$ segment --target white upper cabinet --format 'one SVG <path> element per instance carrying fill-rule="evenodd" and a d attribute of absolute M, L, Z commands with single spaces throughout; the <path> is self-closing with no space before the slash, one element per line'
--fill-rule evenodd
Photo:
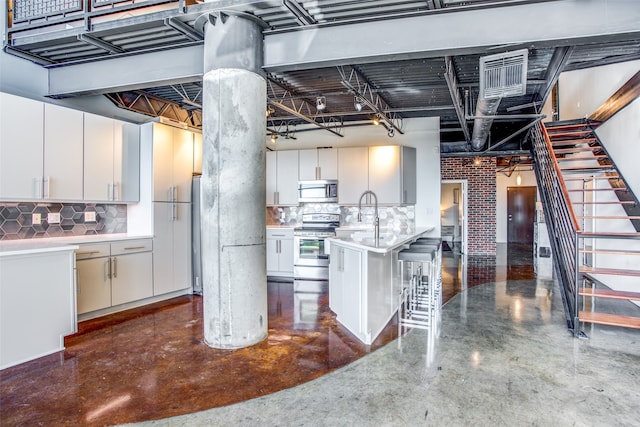
<path fill-rule="evenodd" d="M 290 150 L 286 151 L 272 151 L 266 153 L 266 204 L 269 206 L 296 206 L 298 203 L 298 173 L 299 163 L 297 150 Z"/>
<path fill-rule="evenodd" d="M 344 205 L 357 205 L 363 192 L 367 190 L 373 191 L 377 195 L 379 205 L 415 204 L 416 196 L 416 165 L 415 148 L 398 146 L 373 146 L 365 147 L 339 148 L 339 172 L 338 176 L 339 184 L 339 204 Z M 363 199 L 363 204 L 373 204 L 373 198 L 368 196 Z"/>
<path fill-rule="evenodd" d="M 340 205 L 357 205 L 361 194 L 368 189 L 368 147 L 348 147 L 348 148 L 338 148 L 338 200 Z"/>
<path fill-rule="evenodd" d="M 85 113 L 84 118 L 84 200 L 98 202 L 136 202 L 139 197 L 139 137 L 138 126 L 128 124 L 106 117 Z"/>
<path fill-rule="evenodd" d="M 309 149 L 309 150 L 299 150 L 299 180 L 311 180 L 338 179 L 338 149 Z"/>
<path fill-rule="evenodd" d="M 193 149 L 194 156 L 193 157 L 193 174 L 202 174 L 202 156 L 203 142 L 203 138 L 201 133 L 193 133 L 193 139 L 194 137 L 193 144 L 194 144 Z"/>
<path fill-rule="evenodd" d="M 44 108 L 43 103 L 36 101 L 3 93 L 0 93 L 0 199 L 7 201 L 31 199 L 41 199 L 43 195 L 43 153 L 44 131 L 43 120 Z"/>
<path fill-rule="evenodd" d="M 193 171 L 193 155 L 194 151 L 193 138 L 193 132 L 159 124 L 153 124 L 153 178 L 154 196 L 153 201 L 186 202 L 191 202 L 191 182 Z"/>
<path fill-rule="evenodd" d="M 44 109 L 44 198 L 47 199 L 61 201 L 78 201 L 83 199 L 83 112 L 50 104 L 45 104 Z"/>

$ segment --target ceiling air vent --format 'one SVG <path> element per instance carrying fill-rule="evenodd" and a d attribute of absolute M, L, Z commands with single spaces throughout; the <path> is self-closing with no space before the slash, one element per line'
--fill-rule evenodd
<path fill-rule="evenodd" d="M 487 56 L 480 58 L 480 98 L 488 99 L 524 95 L 526 92 L 526 83 L 528 50 L 526 49 L 516 51 Z"/>

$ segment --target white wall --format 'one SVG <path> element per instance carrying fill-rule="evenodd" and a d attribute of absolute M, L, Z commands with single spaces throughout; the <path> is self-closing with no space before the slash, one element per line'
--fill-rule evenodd
<path fill-rule="evenodd" d="M 265 144 L 271 149 L 278 150 L 302 149 L 320 147 L 340 147 L 382 145 L 401 145 L 415 147 L 417 159 L 417 201 L 415 209 L 416 215 L 416 226 L 436 225 L 436 230 L 431 234 L 440 235 L 440 159 L 439 146 L 440 142 L 438 118 L 425 118 L 423 119 L 408 119 L 404 121 L 404 136 L 397 133 L 394 138 L 389 138 L 383 127 L 375 126 L 348 127 L 343 129 L 344 138 L 338 137 L 326 131 L 318 130 L 307 132 L 300 132 L 295 134 L 296 140 L 287 139 L 280 137 L 275 145 L 266 140 Z"/>
<path fill-rule="evenodd" d="M 507 177 L 504 173 L 496 173 L 496 243 L 507 243 L 507 233 L 508 229 L 507 214 L 507 187 L 513 187 L 517 186 L 517 178 L 518 172 L 521 176 L 521 186 L 537 186 L 534 171 L 517 171 L 512 174 L 511 177 Z"/>
<path fill-rule="evenodd" d="M 559 79 L 559 98 L 560 120 L 566 120 L 582 118 L 591 114 L 598 108 L 616 91 L 636 73 L 640 70 L 640 60 L 562 73 Z"/>

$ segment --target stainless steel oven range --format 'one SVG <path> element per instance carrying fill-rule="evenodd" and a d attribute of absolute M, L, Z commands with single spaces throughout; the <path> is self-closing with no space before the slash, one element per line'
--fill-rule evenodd
<path fill-rule="evenodd" d="M 326 238 L 335 236 L 335 228 L 339 226 L 340 214 L 318 213 L 313 214 L 303 214 L 302 227 L 294 229 L 294 290 L 301 290 L 317 288 L 319 283 L 328 281 L 329 275 L 329 258 L 328 251 L 325 250 L 325 240 Z"/>

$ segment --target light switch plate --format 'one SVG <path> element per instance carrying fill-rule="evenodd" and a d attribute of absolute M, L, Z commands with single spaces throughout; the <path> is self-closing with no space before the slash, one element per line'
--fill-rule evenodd
<path fill-rule="evenodd" d="M 60 223 L 60 213 L 58 212 L 49 212 L 47 216 L 47 222 L 50 224 L 56 224 Z"/>
<path fill-rule="evenodd" d="M 95 222 L 96 220 L 96 212 L 92 211 L 89 211 L 84 213 L 84 221 L 87 222 Z"/>
<path fill-rule="evenodd" d="M 32 225 L 40 225 L 42 221 L 40 213 L 33 213 L 32 216 Z"/>

